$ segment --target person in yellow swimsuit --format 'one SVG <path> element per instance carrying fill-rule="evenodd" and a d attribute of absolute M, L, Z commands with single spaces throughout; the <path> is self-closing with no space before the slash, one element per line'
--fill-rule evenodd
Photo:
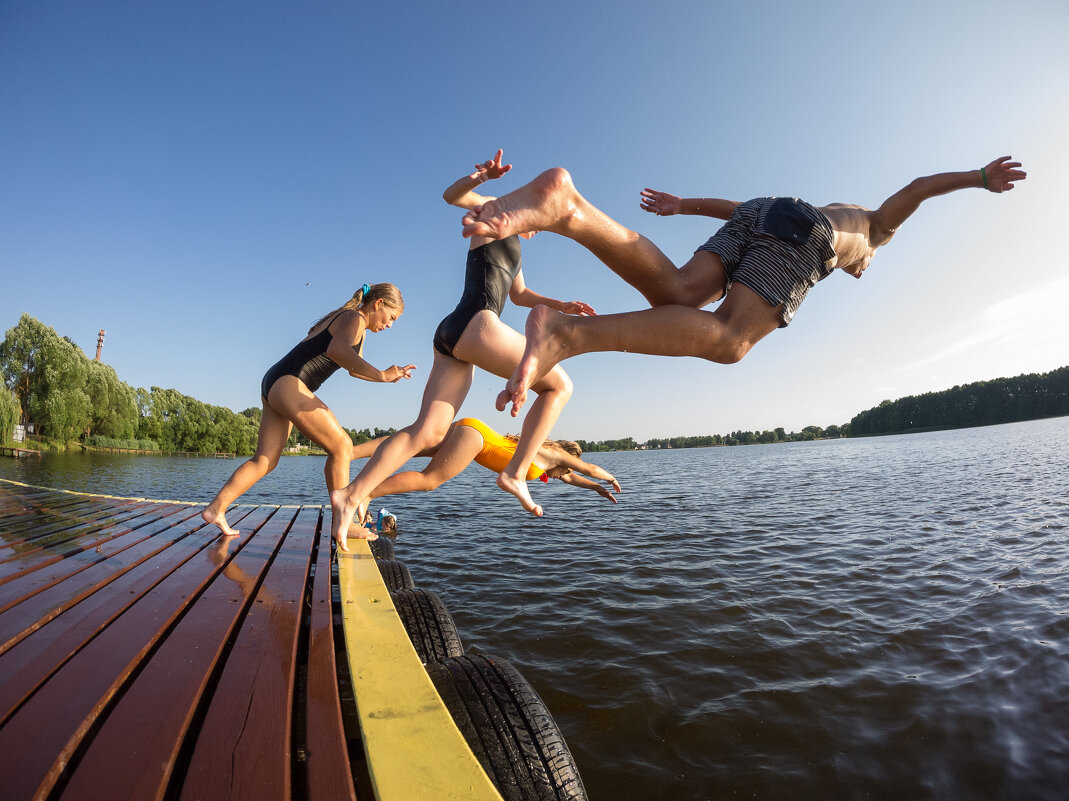
<path fill-rule="evenodd" d="M 419 452 L 417 456 L 432 456 L 431 460 L 423 471 L 405 471 L 394 474 L 378 485 L 370 494 L 371 498 L 417 491 L 430 491 L 458 475 L 473 461 L 495 473 L 500 473 L 515 454 L 517 439 L 500 434 L 479 419 L 463 418 L 453 424 L 448 435 L 438 446 Z M 578 444 L 570 441 L 547 441 L 539 449 L 525 477 L 528 481 L 538 479 L 546 483 L 553 477 L 573 486 L 591 489 L 615 504 L 614 492 L 622 491 L 615 477 L 600 467 L 584 461 Z M 353 459 L 372 457 L 386 436 L 353 447 Z M 606 482 L 611 488 L 603 486 L 596 481 Z"/>

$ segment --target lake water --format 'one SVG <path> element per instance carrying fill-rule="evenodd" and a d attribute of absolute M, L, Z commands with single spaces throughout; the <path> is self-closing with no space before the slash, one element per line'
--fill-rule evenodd
<path fill-rule="evenodd" d="M 724 448 L 593 454 L 625 487 L 618 505 L 560 483 L 530 485 L 547 517 L 531 519 L 477 465 L 434 493 L 381 499 L 400 519 L 397 551 L 420 586 L 435 590 L 451 609 L 466 647 L 511 660 L 541 693 L 566 736 L 592 799 L 1069 799 L 1069 417 L 1001 426 L 880 438 Z M 0 476 L 41 485 L 120 495 L 208 501 L 238 463 L 232 460 L 70 454 L 31 460 L 0 459 Z M 260 503 L 323 503 L 322 457 L 292 457 L 242 499 Z"/>

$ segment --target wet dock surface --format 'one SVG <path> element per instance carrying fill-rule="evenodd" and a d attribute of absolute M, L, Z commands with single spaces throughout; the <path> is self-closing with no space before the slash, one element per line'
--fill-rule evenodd
<path fill-rule="evenodd" d="M 224 538 L 200 519 L 201 504 L 87 495 L 37 488 L 0 480 L 0 765 L 5 799 L 115 799 L 355 799 L 341 704 L 332 615 L 329 521 L 319 506 L 239 506 L 227 516 L 241 536 Z"/>

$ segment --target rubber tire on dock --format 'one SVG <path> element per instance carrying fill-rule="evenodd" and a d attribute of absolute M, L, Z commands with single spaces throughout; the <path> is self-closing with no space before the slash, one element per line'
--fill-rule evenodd
<path fill-rule="evenodd" d="M 376 562 L 385 585 L 391 592 L 400 590 L 413 589 L 415 585 L 409 570 L 404 563 L 396 560 L 383 559 Z"/>
<path fill-rule="evenodd" d="M 422 662 L 426 664 L 463 654 L 463 647 L 455 624 L 448 610 L 437 594 L 426 589 L 406 589 L 391 592 L 391 598 L 399 616 Z"/>
<path fill-rule="evenodd" d="M 393 541 L 381 536 L 377 539 L 369 541 L 369 546 L 372 554 L 376 560 L 395 560 L 395 550 Z"/>
<path fill-rule="evenodd" d="M 482 655 L 463 655 L 427 665 L 427 671 L 469 746 L 506 801 L 585 801 L 587 796 L 572 756 L 554 720 L 540 697 L 516 669 L 504 660 Z"/>

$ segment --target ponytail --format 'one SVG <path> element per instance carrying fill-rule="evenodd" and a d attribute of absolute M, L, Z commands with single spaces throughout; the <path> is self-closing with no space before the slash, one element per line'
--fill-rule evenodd
<path fill-rule="evenodd" d="M 328 313 L 315 322 L 309 330 L 309 334 L 333 315 L 343 310 L 360 310 L 366 305 L 372 304 L 377 300 L 381 299 L 387 307 L 403 311 L 404 303 L 400 290 L 394 285 L 386 282 L 372 284 L 363 284 L 343 306 Z"/>

